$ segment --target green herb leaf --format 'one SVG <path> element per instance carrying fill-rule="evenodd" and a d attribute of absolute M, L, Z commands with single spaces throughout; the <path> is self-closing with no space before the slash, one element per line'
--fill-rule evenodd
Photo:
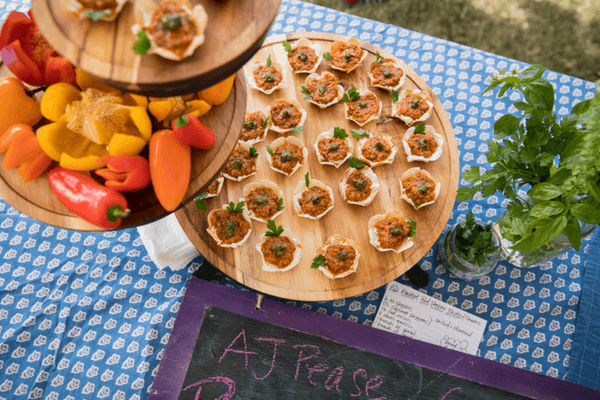
<path fill-rule="evenodd" d="M 327 61 L 331 61 L 332 59 L 331 55 L 329 55 L 331 54 L 327 52 L 323 54 L 323 59 L 325 59 Z"/>
<path fill-rule="evenodd" d="M 579 251 L 581 247 L 581 227 L 579 222 L 576 218 L 572 218 L 568 220 L 567 225 L 565 231 L 566 235 L 569 240 L 575 251 Z"/>
<path fill-rule="evenodd" d="M 312 97 L 310 96 L 306 96 L 302 99 L 305 101 L 309 101 L 312 100 Z"/>
<path fill-rule="evenodd" d="M 351 158 L 347 160 L 350 166 L 356 169 L 360 169 L 364 168 L 365 164 L 361 161 L 354 157 Z"/>
<path fill-rule="evenodd" d="M 537 204 L 529 211 L 529 215 L 536 218 L 555 215 L 559 214 L 566 211 L 566 207 L 562 202 L 558 201 L 544 201 L 544 202 Z"/>
<path fill-rule="evenodd" d="M 369 136 L 368 132 L 367 132 L 362 129 L 352 129 L 351 132 L 352 133 L 354 138 L 356 139 L 360 139 L 364 137 L 368 137 Z"/>
<path fill-rule="evenodd" d="M 271 55 L 269 55 L 267 59 L 266 65 L 267 67 L 271 67 L 272 66 Z"/>
<path fill-rule="evenodd" d="M 278 202 L 278 206 L 277 211 L 280 211 L 284 209 L 285 207 L 283 205 L 283 199 L 281 198 L 279 198 Z"/>
<path fill-rule="evenodd" d="M 137 33 L 138 40 L 134 43 L 133 48 L 136 54 L 141 55 L 143 55 L 147 53 L 151 46 L 150 40 L 149 39 L 146 34 L 145 30 L 143 30 Z"/>
<path fill-rule="evenodd" d="M 396 103 L 397 103 L 399 99 L 399 95 L 397 91 L 393 90 L 392 90 L 390 94 L 390 96 L 395 104 Z"/>
<path fill-rule="evenodd" d="M 342 140 L 345 140 L 348 136 L 348 135 L 345 130 L 345 129 L 340 128 L 336 127 L 334 129 L 333 137 L 338 138 Z"/>
<path fill-rule="evenodd" d="M 230 212 L 242 213 L 244 211 L 245 201 L 240 201 L 239 203 L 235 204 L 232 202 L 231 201 L 227 207 L 227 211 Z"/>
<path fill-rule="evenodd" d="M 424 133 L 425 133 L 425 125 L 423 124 L 417 124 L 414 131 L 415 134 Z"/>
<path fill-rule="evenodd" d="M 307 172 L 304 177 L 306 185 L 306 187 L 309 187 L 310 183 L 310 177 L 309 172 Z"/>
<path fill-rule="evenodd" d="M 512 115 L 508 114 L 503 116 L 495 122 L 494 127 L 494 134 L 497 139 L 501 139 L 507 136 L 512 136 L 516 132 L 519 127 L 520 123 L 520 119 Z"/>
<path fill-rule="evenodd" d="M 307 88 L 303 85 L 301 85 L 301 92 L 306 95 L 310 95 L 310 94 Z"/>
<path fill-rule="evenodd" d="M 282 44 L 287 54 L 288 53 L 292 50 L 290 49 L 292 49 L 290 43 L 287 41 L 283 41 Z"/>
<path fill-rule="evenodd" d="M 267 145 L 266 148 L 268 153 L 269 153 L 272 157 L 274 153 L 270 146 Z"/>
<path fill-rule="evenodd" d="M 270 116 L 268 116 L 265 121 L 264 126 L 266 129 L 269 123 Z"/>
<path fill-rule="evenodd" d="M 85 11 L 80 14 L 83 16 L 85 16 L 89 18 L 93 21 L 95 22 L 100 20 L 104 20 L 108 18 L 112 15 L 112 13 L 108 11 Z"/>
<path fill-rule="evenodd" d="M 580 203 L 576 203 L 571 206 L 570 210 L 575 217 L 580 220 L 586 223 L 593 224 L 600 224 L 600 202 L 592 201 L 590 198 L 585 201 Z"/>
<path fill-rule="evenodd" d="M 383 58 L 377 51 L 376 54 L 376 64 L 378 64 L 382 63 L 383 59 Z"/>
<path fill-rule="evenodd" d="M 411 226 L 411 228 L 410 232 L 408 236 L 412 238 L 415 235 L 416 231 L 417 223 L 414 221 L 410 220 L 406 222 Z"/>
<path fill-rule="evenodd" d="M 567 224 L 567 219 L 564 215 L 557 218 L 543 217 L 535 220 L 527 225 L 523 238 L 514 244 L 511 249 L 523 252 L 530 251 L 539 247 L 549 242 L 563 232 Z"/>
<path fill-rule="evenodd" d="M 200 193 L 195 199 L 196 206 L 197 208 L 202 210 L 205 211 L 207 210 L 207 203 L 204 201 L 203 200 L 207 198 L 208 194 L 206 193 Z"/>
<path fill-rule="evenodd" d="M 290 128 L 289 131 L 292 131 L 298 134 L 301 134 L 303 132 L 304 128 L 304 126 L 298 126 L 296 127 Z"/>
<path fill-rule="evenodd" d="M 562 194 L 560 188 L 552 184 L 546 183 L 541 183 L 536 185 L 531 188 L 528 194 L 530 197 L 540 201 L 546 201 L 554 199 L 558 197 Z"/>
<path fill-rule="evenodd" d="M 316 269 L 322 266 L 325 266 L 325 259 L 323 255 L 317 255 L 313 260 L 311 266 L 311 268 Z"/>
<path fill-rule="evenodd" d="M 342 100 L 345 102 L 355 101 L 360 99 L 360 94 L 357 90 L 355 86 L 353 86 L 347 91 L 349 92 L 344 93 Z"/>
<path fill-rule="evenodd" d="M 280 236 L 282 232 L 283 234 L 284 228 L 281 226 L 278 227 L 274 221 L 269 219 L 267 223 L 267 228 L 270 230 L 265 233 L 265 236 L 274 237 Z"/>
<path fill-rule="evenodd" d="M 250 155 L 252 158 L 256 158 L 260 155 L 259 154 L 254 146 L 251 146 L 249 150 Z"/>

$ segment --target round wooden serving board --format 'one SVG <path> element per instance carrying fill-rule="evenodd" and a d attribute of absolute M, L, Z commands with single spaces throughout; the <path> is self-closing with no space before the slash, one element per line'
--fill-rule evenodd
<path fill-rule="evenodd" d="M 289 272 L 263 272 L 261 254 L 255 249 L 260 237 L 266 232 L 266 224 L 253 220 L 251 234 L 247 242 L 237 249 L 221 248 L 207 233 L 207 213 L 199 210 L 191 203 L 175 214 L 187 235 L 202 254 L 222 271 L 237 281 L 261 292 L 284 298 L 307 301 L 325 301 L 357 295 L 381 286 L 398 277 L 419 261 L 438 239 L 451 215 L 459 179 L 459 156 L 451 124 L 440 102 L 425 82 L 411 69 L 402 62 L 407 78 L 403 88 L 419 88 L 428 92 L 433 99 L 434 109 L 428 123 L 445 138 L 443 154 L 440 159 L 430 163 L 408 162 L 400 141 L 408 127 L 397 118 L 369 122 L 363 129 L 391 135 L 398 150 L 394 163 L 374 168 L 382 188 L 368 207 L 346 204 L 339 194 L 338 179 L 348 167 L 347 162 L 339 168 L 319 164 L 313 146 L 317 135 L 334 127 L 344 128 L 347 133 L 360 126 L 345 119 L 343 101 L 324 109 L 302 100 L 304 96 L 300 90 L 307 74 L 292 74 L 282 42 L 287 39 L 293 46 L 296 40 L 304 37 L 321 44 L 323 52 L 329 51 L 334 40 L 348 40 L 338 35 L 312 32 L 281 35 L 270 37 L 253 59 L 266 60 L 268 55 L 287 68 L 288 86 L 269 95 L 248 88 L 247 112 L 264 110 L 278 98 L 297 99 L 308 112 L 304 132 L 299 136 L 309 151 L 308 162 L 289 178 L 269 168 L 266 156 L 266 146 L 278 137 L 272 130 L 268 134 L 266 140 L 255 145 L 260 155 L 257 161 L 258 173 L 241 182 L 226 181 L 219 197 L 208 199 L 209 211 L 231 201 L 237 202 L 241 196 L 243 187 L 250 182 L 266 179 L 276 182 L 283 191 L 285 211 L 275 219 L 277 224 L 293 231 L 299 238 L 303 250 L 301 262 Z M 367 223 L 372 215 L 384 213 L 392 207 L 402 211 L 406 218 L 418 222 L 413 247 L 401 253 L 377 251 L 369 242 Z M 343 278 L 331 280 L 318 270 L 309 268 L 317 250 L 332 234 L 340 234 L 359 242 L 361 253 L 357 272 Z M 334 191 L 335 207 L 322 218 L 316 221 L 295 215 L 292 201 L 294 189 L 308 170 L 311 177 L 322 181 Z M 442 184 L 441 192 L 436 202 L 417 211 L 400 197 L 400 177 L 405 170 L 417 166 L 427 170 Z M 368 68 L 377 51 L 384 57 L 393 58 L 390 54 L 370 44 L 362 43 L 362 47 L 369 53 L 362 66 L 349 74 L 333 70 L 323 61 L 316 73 L 328 70 L 334 74 L 347 90 L 354 84 L 359 92 L 370 88 L 383 103 L 382 117 L 391 115 L 392 101 L 387 91 L 371 87 L 367 74 Z M 247 74 L 250 62 L 245 68 Z"/>
<path fill-rule="evenodd" d="M 181 207 L 191 200 L 217 176 L 235 147 L 244 118 L 244 111 L 246 107 L 246 90 L 244 74 L 242 70 L 236 73 L 233 87 L 229 96 L 223 104 L 214 107 L 199 120 L 215 133 L 216 145 L 207 151 L 192 148 L 192 165 L 190 183 Z M 24 183 L 16 168 L 4 169 L 0 167 L 0 196 L 12 206 L 23 213 L 42 222 L 63 228 L 86 231 L 102 231 L 103 229 L 91 224 L 69 212 L 59 201 L 51 190 L 46 173 L 28 183 Z M 125 219 L 118 229 L 128 228 L 144 224 L 161 218 L 169 214 L 159 203 L 151 185 L 141 191 L 133 193 L 124 193 L 132 213 L 130 217 Z M 11 74 L 3 64 L 0 68 L 0 77 Z M 0 154 L 0 166 L 4 158 L 4 154 Z M 51 169 L 57 164 L 53 163 Z"/>
<path fill-rule="evenodd" d="M 260 47 L 261 43 L 277 14 L 281 0 L 190 0 L 191 5 L 202 4 L 208 15 L 208 23 L 205 33 L 205 42 L 190 57 L 178 62 L 168 60 L 156 55 L 137 55 L 132 49 L 137 38 L 130 29 L 134 23 L 134 0 L 129 0 L 115 21 L 108 22 L 72 19 L 62 11 L 59 0 L 32 0 L 32 9 L 36 22 L 45 37 L 55 50 L 81 69 L 109 85 L 124 91 L 152 96 L 174 96 L 195 92 L 208 87 L 226 78 L 242 67 Z"/>

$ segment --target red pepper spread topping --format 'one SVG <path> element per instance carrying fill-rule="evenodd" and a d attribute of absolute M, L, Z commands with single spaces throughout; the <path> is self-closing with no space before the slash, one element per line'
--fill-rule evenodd
<path fill-rule="evenodd" d="M 378 236 L 381 248 L 389 249 L 397 249 L 406 241 L 411 230 L 410 225 L 405 221 L 389 216 L 384 219 L 376 223 L 374 227 Z"/>
<path fill-rule="evenodd" d="M 272 156 L 272 166 L 277 169 L 282 171 L 287 174 L 290 174 L 297 164 L 303 161 L 304 159 L 302 152 L 302 149 L 298 146 L 288 143 L 287 143 L 280 146 L 275 150 Z"/>
<path fill-rule="evenodd" d="M 241 141 L 247 141 L 254 140 L 260 138 L 264 135 L 265 128 L 264 126 L 265 122 L 263 118 L 259 112 L 255 112 L 253 113 L 247 114 L 245 118 L 241 135 Z"/>
<path fill-rule="evenodd" d="M 291 66 L 294 71 L 308 71 L 312 70 L 316 63 L 318 59 L 317 55 L 313 49 L 307 46 L 297 46 L 291 50 L 288 54 L 288 60 Z"/>
<path fill-rule="evenodd" d="M 378 136 L 374 136 L 366 141 L 362 146 L 362 153 L 363 157 L 372 162 L 380 162 L 386 160 L 392 152 L 392 145 L 389 141 L 382 138 Z"/>
<path fill-rule="evenodd" d="M 251 157 L 250 153 L 241 148 L 236 148 L 228 160 L 224 168 L 223 172 L 232 177 L 235 178 L 246 176 L 254 172 L 255 168 L 255 159 Z"/>
<path fill-rule="evenodd" d="M 431 157 L 436 150 L 438 146 L 438 144 L 434 138 L 430 136 L 423 134 L 416 134 L 411 136 L 407 141 L 411 150 L 411 154 L 417 156 L 421 156 L 427 158 Z"/>
<path fill-rule="evenodd" d="M 318 145 L 319 151 L 325 160 L 330 162 L 335 161 L 339 161 L 343 159 L 347 156 L 348 152 L 348 148 L 344 141 L 339 138 L 334 137 L 332 138 L 325 138 L 319 141 Z"/>
<path fill-rule="evenodd" d="M 358 46 L 353 45 L 345 43 L 341 45 L 335 50 L 330 53 L 332 58 L 331 62 L 334 66 L 344 70 L 350 69 L 352 67 L 357 65 L 360 61 L 364 54 L 364 50 Z"/>
<path fill-rule="evenodd" d="M 261 250 L 264 258 L 268 263 L 276 266 L 277 268 L 282 269 L 290 265 L 293 260 L 293 256 L 296 248 L 289 238 L 284 236 L 278 236 L 274 237 L 267 237 L 265 241 L 261 246 Z"/>
<path fill-rule="evenodd" d="M 397 107 L 398 109 L 397 114 L 406 116 L 416 120 L 422 117 L 430 108 L 426 100 L 425 95 L 418 93 L 416 94 L 410 94 L 405 97 L 401 99 Z"/>
<path fill-rule="evenodd" d="M 373 78 L 373 84 L 382 86 L 391 87 L 395 87 L 399 82 L 403 75 L 402 69 L 392 63 L 379 63 L 371 67 L 370 72 Z"/>
<path fill-rule="evenodd" d="M 100 11 L 104 10 L 113 9 L 117 7 L 117 0 L 76 0 L 86 9 L 90 9 Z"/>
<path fill-rule="evenodd" d="M 280 84 L 283 78 L 281 73 L 271 66 L 269 67 L 265 65 L 259 65 L 253 72 L 254 79 L 257 86 L 265 90 L 270 90 Z"/>
<path fill-rule="evenodd" d="M 159 8 L 154 14 L 150 25 L 148 28 L 148 33 L 153 36 L 158 46 L 172 51 L 179 56 L 183 55 L 191 43 L 194 37 L 197 33 L 197 28 L 189 13 L 186 10 L 174 3 L 166 1 L 161 1 Z"/>
<path fill-rule="evenodd" d="M 251 227 L 247 220 L 245 220 L 242 213 L 231 212 L 221 209 L 222 210 L 217 210 L 210 216 L 210 226 L 215 228 L 217 237 L 225 244 L 232 244 L 241 241 L 249 231 Z"/>
<path fill-rule="evenodd" d="M 356 121 L 363 122 L 378 112 L 380 107 L 380 103 L 378 99 L 374 94 L 369 92 L 360 96 L 361 97 L 357 100 L 350 101 L 345 104 L 348 106 L 348 115 Z"/>
<path fill-rule="evenodd" d="M 250 192 L 246 199 L 246 203 L 249 211 L 252 211 L 256 217 L 266 220 L 270 219 L 278 210 L 278 202 L 279 198 L 277 193 L 273 189 L 265 187 L 258 187 Z"/>
<path fill-rule="evenodd" d="M 354 170 L 350 175 L 347 180 L 345 190 L 345 194 L 347 199 L 351 201 L 358 202 L 363 201 L 369 197 L 371 193 L 371 189 L 372 181 L 367 177 L 359 170 Z"/>
<path fill-rule="evenodd" d="M 324 266 L 334 275 L 338 275 L 351 269 L 353 263 L 356 257 L 356 251 L 351 245 L 329 245 L 326 250 L 324 256 Z"/>
<path fill-rule="evenodd" d="M 329 207 L 331 203 L 331 200 L 328 192 L 322 188 L 318 187 L 311 187 L 302 192 L 301 196 L 298 200 L 303 214 L 307 214 L 313 217 L 320 215 L 326 211 Z"/>
<path fill-rule="evenodd" d="M 402 179 L 401 183 L 407 197 L 413 201 L 418 206 L 435 200 L 435 193 L 436 183 L 425 174 L 424 172 L 419 170 L 414 174 L 409 177 Z"/>
<path fill-rule="evenodd" d="M 295 127 L 297 127 L 300 123 L 302 115 L 301 111 L 292 103 L 286 100 L 276 100 L 271 106 L 271 110 L 270 114 L 271 118 L 271 122 L 276 126 L 283 129 L 289 129 Z"/>
<path fill-rule="evenodd" d="M 336 99 L 338 95 L 338 89 L 336 77 L 328 74 L 321 78 L 312 80 L 308 83 L 306 87 L 312 100 L 318 103 L 322 104 L 326 104 Z"/>

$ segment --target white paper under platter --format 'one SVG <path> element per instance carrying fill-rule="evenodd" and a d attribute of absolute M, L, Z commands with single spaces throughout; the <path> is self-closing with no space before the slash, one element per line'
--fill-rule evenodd
<path fill-rule="evenodd" d="M 421 170 L 419 167 L 413 167 L 404 172 L 400 179 L 401 197 L 403 199 L 413 206 L 417 210 L 423 207 L 434 203 L 437 199 L 440 193 L 441 189 L 441 183 L 434 180 L 432 175 L 426 170 L 422 170 L 430 179 L 436 183 L 435 194 L 434 200 L 423 204 L 418 206 L 407 196 L 406 196 L 404 188 L 402 184 L 402 180 L 409 177 L 413 175 L 417 172 Z"/>
<path fill-rule="evenodd" d="M 255 165 L 253 171 L 249 174 L 237 177 L 234 177 L 230 175 L 225 172 L 222 172 L 223 177 L 230 180 L 234 181 L 239 182 L 257 173 L 256 171 L 256 167 Z M 234 152 L 239 148 L 240 148 L 247 152 L 250 152 L 250 149 L 251 145 L 247 143 L 243 142 L 240 143 L 239 142 L 234 150 Z"/>
<path fill-rule="evenodd" d="M 265 127 L 264 132 L 262 136 L 257 138 L 245 141 L 241 139 L 238 140 L 239 143 L 246 143 L 250 145 L 251 146 L 257 143 L 262 141 L 266 138 L 268 131 L 270 127 L 270 118 Z M 267 119 L 267 114 L 266 116 L 265 112 L 259 110 L 258 112 L 264 121 Z M 251 113 L 246 113 L 246 118 L 249 114 L 253 114 Z"/>
<path fill-rule="evenodd" d="M 259 242 L 256 247 L 261 255 L 263 265 L 262 266 L 262 270 L 270 272 L 284 272 L 290 270 L 298 264 L 302 256 L 302 248 L 300 243 L 296 236 L 288 229 L 284 228 L 284 229 L 280 236 L 288 237 L 295 247 L 295 249 L 292 262 L 287 267 L 283 268 L 279 268 L 275 265 L 268 263 L 265 258 L 261 248 L 262 244 L 266 241 L 267 237 L 264 235 L 261 236 Z"/>
<path fill-rule="evenodd" d="M 243 198 L 238 201 L 245 201 L 248 214 L 252 219 L 262 222 L 267 223 L 268 221 L 257 216 L 254 213 L 248 206 L 248 197 L 252 191 L 261 187 L 272 189 L 278 195 L 278 199 L 283 199 L 283 193 L 275 183 L 271 181 L 267 180 L 260 180 L 262 181 L 248 183 L 244 186 L 242 194 Z M 269 219 L 273 220 L 279 215 L 283 212 L 283 208 L 282 210 L 278 211 L 272 216 Z"/>
<path fill-rule="evenodd" d="M 397 248 L 385 248 L 381 247 L 381 244 L 375 228 L 375 225 L 379 222 L 389 217 L 397 219 L 402 221 L 406 221 L 401 211 L 394 209 L 388 209 L 385 214 L 379 214 L 375 215 L 369 219 L 368 224 L 368 231 L 370 239 L 370 243 L 376 248 L 380 251 L 384 252 L 387 251 L 393 251 L 399 253 L 406 250 L 410 248 L 414 245 L 413 237 L 409 237 Z"/>
<path fill-rule="evenodd" d="M 297 137 L 293 136 L 287 137 L 281 137 L 273 141 L 270 145 L 271 149 L 275 152 L 277 148 L 287 143 L 293 145 L 300 147 L 302 150 L 302 154 L 305 162 L 307 161 L 308 155 L 308 151 L 301 141 Z M 271 154 L 268 152 L 266 152 L 266 156 L 270 167 L 274 170 L 287 176 L 290 176 L 301 167 L 304 165 L 302 162 L 298 162 L 291 172 L 287 174 L 283 171 L 274 167 L 273 164 L 273 160 Z"/>
<path fill-rule="evenodd" d="M 360 250 L 358 243 L 351 239 L 348 239 L 340 235 L 335 234 L 329 237 L 323 245 L 317 249 L 317 253 L 324 255 L 328 247 L 334 245 L 348 245 L 353 247 L 356 252 L 356 256 L 352 265 L 349 270 L 337 275 L 333 275 L 326 267 L 322 265 L 318 268 L 324 275 L 330 279 L 337 279 L 345 277 L 351 274 L 356 272 L 360 256 L 361 255 Z"/>
<path fill-rule="evenodd" d="M 393 90 L 397 91 L 404 83 L 406 78 L 404 69 L 402 67 L 396 60 L 387 58 L 381 59 L 381 64 L 385 65 L 389 65 L 395 67 L 400 68 L 402 72 L 402 75 L 399 81 L 396 85 L 392 87 L 374 83 L 374 77 L 371 72 L 374 67 L 378 62 L 375 60 L 371 62 L 368 73 L 372 86 L 380 88 L 391 92 Z"/>
<path fill-rule="evenodd" d="M 414 136 L 416 127 L 412 127 L 407 130 L 402 140 L 403 146 L 407 156 L 407 160 L 410 162 L 417 161 L 428 162 L 438 160 L 442 154 L 443 150 L 444 139 L 443 136 L 439 134 L 435 131 L 434 127 L 429 125 L 425 125 L 425 135 L 433 137 L 437 143 L 438 146 L 433 154 L 429 157 L 418 156 L 411 153 L 411 149 L 408 143 L 408 139 L 413 136 Z"/>
<path fill-rule="evenodd" d="M 386 134 L 382 134 L 374 135 L 369 131 L 369 137 L 362 138 L 357 144 L 357 158 L 363 161 L 368 164 L 372 168 L 381 165 L 388 164 L 392 164 L 395 156 L 398 150 L 394 144 L 390 135 Z M 373 162 L 365 158 L 362 153 L 362 149 L 366 142 L 375 137 L 380 138 L 380 141 L 385 142 L 392 146 L 392 150 L 386 159 L 378 162 Z"/>
<path fill-rule="evenodd" d="M 307 187 L 304 179 L 298 183 L 295 189 L 294 196 L 293 200 L 294 208 L 298 216 L 303 217 L 310 219 L 317 220 L 327 214 L 334 206 L 334 195 L 332 189 L 319 180 L 313 179 L 309 179 L 309 186 Z M 313 187 L 317 187 L 321 188 L 326 191 L 329 195 L 331 201 L 330 205 L 324 212 L 320 214 L 315 217 L 308 214 L 303 213 L 299 201 L 303 192 Z"/>
<path fill-rule="evenodd" d="M 377 176 L 370 167 L 366 166 L 359 170 L 368 178 L 372 181 L 371 188 L 371 193 L 368 198 L 364 200 L 359 202 L 351 201 L 346 198 L 345 189 L 347 184 L 347 180 L 354 170 L 355 169 L 351 167 L 346 170 L 342 176 L 339 181 L 339 191 L 343 199 L 349 203 L 349 204 L 353 204 L 365 206 L 369 205 L 373 200 L 377 194 L 380 188 L 380 185 Z"/>
<path fill-rule="evenodd" d="M 280 88 L 285 87 L 287 83 L 286 78 L 286 72 L 282 65 L 272 60 L 271 65 L 274 69 L 282 74 L 282 79 L 280 83 L 272 88 L 267 90 L 259 87 L 256 83 L 254 79 L 254 72 L 260 65 L 266 66 L 267 60 L 262 61 L 258 60 L 250 66 L 250 74 L 246 74 L 247 78 L 248 86 L 254 89 L 262 92 L 269 95 Z"/>
<path fill-rule="evenodd" d="M 151 26 L 153 15 L 159 8 L 157 4 L 152 0 L 136 0 L 134 7 L 134 13 L 136 24 L 133 25 L 131 29 L 134 35 L 137 35 L 141 30 L 145 30 L 151 46 L 147 54 L 156 54 L 164 58 L 175 61 L 179 61 L 192 55 L 197 48 L 204 43 L 205 37 L 204 32 L 206 28 L 208 20 L 208 16 L 203 7 L 199 4 L 195 5 L 190 11 L 188 4 L 182 1 L 178 2 L 180 6 L 189 14 L 196 25 L 197 32 L 192 41 L 181 56 L 170 50 L 161 47 L 157 44 L 155 36 L 151 34 L 147 28 Z"/>
<path fill-rule="evenodd" d="M 229 248 L 236 248 L 242 245 L 249 237 L 252 230 L 252 222 L 245 208 L 244 209 L 242 215 L 245 220 L 249 222 L 250 228 L 247 233 L 241 241 L 229 244 L 223 243 L 221 239 L 217 235 L 216 230 L 212 224 L 210 223 L 212 214 L 216 212 L 218 209 L 211 210 L 207 217 L 209 225 L 207 231 L 211 236 L 216 241 L 219 246 Z M 226 210 L 228 205 L 225 204 L 220 208 Z"/>
<path fill-rule="evenodd" d="M 328 131 L 323 132 L 318 136 L 314 145 L 315 150 L 319 163 L 323 165 L 331 165 L 338 168 L 347 160 L 351 158 L 354 150 L 354 146 L 349 136 L 343 141 L 348 148 L 348 153 L 345 158 L 340 160 L 334 161 L 327 161 L 319 151 L 319 145 L 320 141 L 325 139 L 334 137 L 334 127 Z"/>
<path fill-rule="evenodd" d="M 419 89 L 405 89 L 398 95 L 398 102 L 392 104 L 392 116 L 400 119 L 408 125 L 412 125 L 420 122 L 424 122 L 428 119 L 433 109 L 433 104 L 430 95 L 426 92 L 422 91 Z M 398 115 L 398 105 L 402 100 L 404 98 L 410 94 L 417 94 L 419 93 L 423 93 L 423 96 L 429 106 L 429 110 L 416 120 L 408 116 L 402 115 Z"/>
<path fill-rule="evenodd" d="M 300 38 L 291 48 L 293 49 L 300 46 L 304 46 L 312 48 L 314 50 L 317 57 L 317 60 L 313 68 L 309 70 L 303 70 L 293 71 L 296 73 L 314 73 L 318 68 L 320 64 L 322 59 L 321 55 L 322 53 L 320 44 L 316 43 L 313 43 L 309 40 L 305 38 Z"/>
<path fill-rule="evenodd" d="M 348 44 L 357 47 L 361 48 L 363 50 L 363 54 L 361 58 L 357 64 L 347 69 L 334 66 L 332 63 L 329 63 L 330 67 L 333 69 L 348 73 L 349 73 L 361 66 L 368 53 L 368 52 L 360 47 L 360 42 L 354 38 L 350 38 L 347 42 L 341 41 L 335 41 L 331 46 L 331 51 L 333 52 L 343 44 Z"/>
<path fill-rule="evenodd" d="M 365 94 L 370 93 L 374 95 L 377 99 L 379 103 L 379 108 L 377 112 L 372 115 L 366 120 L 364 122 L 360 122 L 353 118 L 349 115 L 349 108 L 346 103 L 344 103 L 345 111 L 345 118 L 354 122 L 360 126 L 362 127 L 363 126 L 371 121 L 379 119 L 382 111 L 382 103 L 379 99 L 373 92 L 368 90 L 360 91 L 361 95 L 361 96 Z"/>
<path fill-rule="evenodd" d="M 322 109 L 326 108 L 330 106 L 339 102 L 343 98 L 344 90 L 343 86 L 341 84 L 337 84 L 338 94 L 336 98 L 330 102 L 324 104 L 315 101 L 311 99 L 306 101 L 316 105 Z M 308 86 L 309 83 L 315 80 L 319 80 L 329 75 L 333 76 L 335 78 L 333 74 L 325 70 L 321 75 L 315 74 L 317 73 L 312 73 L 306 78 L 305 82 L 305 86 Z"/>
<path fill-rule="evenodd" d="M 307 115 L 307 111 L 302 107 L 298 101 L 295 100 L 279 99 L 274 101 L 283 100 L 288 101 L 294 105 L 294 107 L 298 109 L 301 113 L 301 120 L 296 126 L 292 127 L 293 128 L 303 126 L 306 120 Z M 287 132 L 292 128 L 287 128 L 283 128 L 278 126 L 273 122 L 273 118 L 271 114 L 271 107 L 270 105 L 268 111 L 270 122 L 269 129 L 281 134 L 285 134 Z"/>
<path fill-rule="evenodd" d="M 109 7 L 103 10 L 96 10 L 91 8 L 87 8 L 82 5 L 80 1 L 74 0 L 61 0 L 60 4 L 65 13 L 66 13 L 77 19 L 91 19 L 91 17 L 85 13 L 89 11 L 92 12 L 109 12 L 110 16 L 101 18 L 100 21 L 114 21 L 117 17 L 119 13 L 128 0 L 116 0 L 117 4 L 113 12 Z"/>
<path fill-rule="evenodd" d="M 207 192 L 203 192 L 206 193 L 206 197 L 204 198 L 209 198 L 218 196 L 223 186 L 224 180 L 223 176 L 221 174 L 216 180 L 218 183 L 217 190 L 215 194 L 211 194 Z"/>

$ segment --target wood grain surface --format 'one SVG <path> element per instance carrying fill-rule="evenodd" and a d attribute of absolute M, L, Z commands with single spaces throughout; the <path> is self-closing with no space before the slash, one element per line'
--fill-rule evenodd
<path fill-rule="evenodd" d="M 222 104 L 214 107 L 199 119 L 216 134 L 216 145 L 207 152 L 192 148 L 192 165 L 190 183 L 183 202 L 180 207 L 190 201 L 218 175 L 222 167 L 235 147 L 243 122 L 246 103 L 246 90 L 244 75 L 242 69 L 236 73 L 232 90 L 227 100 Z M 64 228 L 86 231 L 103 231 L 99 228 L 72 214 L 61 204 L 51 190 L 46 173 L 26 184 L 19 175 L 17 168 L 7 170 L 0 168 L 0 196 L 12 206 L 23 213 L 45 223 Z M 137 226 L 159 219 L 169 214 L 159 203 L 151 184 L 141 192 L 124 193 L 133 215 L 123 221 L 119 229 Z M 0 68 L 0 76 L 9 76 L 11 74 L 4 64 Z M 4 158 L 4 154 L 0 154 L 0 165 Z M 148 154 L 145 149 L 142 154 Z M 57 164 L 53 163 L 50 168 Z"/>
<path fill-rule="evenodd" d="M 287 68 L 288 85 L 269 95 L 248 88 L 247 112 L 264 110 L 278 98 L 297 99 L 308 112 L 304 132 L 299 136 L 309 150 L 308 163 L 289 178 L 270 169 L 265 156 L 266 148 L 278 135 L 269 130 L 266 140 L 255 145 L 260 154 L 257 164 L 258 174 L 240 182 L 227 181 L 218 197 L 209 199 L 209 211 L 229 201 L 238 201 L 246 184 L 263 179 L 275 181 L 283 191 L 285 210 L 276 220 L 277 224 L 291 230 L 299 237 L 303 250 L 301 263 L 291 270 L 283 273 L 262 271 L 262 258 L 256 248 L 259 238 L 266 230 L 266 224 L 252 221 L 252 232 L 247 242 L 238 249 L 221 248 L 207 233 L 206 213 L 198 210 L 192 203 L 175 214 L 189 238 L 203 255 L 223 272 L 237 281 L 261 292 L 284 298 L 308 301 L 322 301 L 343 298 L 363 293 L 381 286 L 401 275 L 419 261 L 438 239 L 452 212 L 459 179 L 459 156 L 452 126 L 439 100 L 425 82 L 411 69 L 400 61 L 406 72 L 407 78 L 403 88 L 419 88 L 428 92 L 433 99 L 434 111 L 428 121 L 445 139 L 443 156 L 434 162 L 407 162 L 400 140 L 408 128 L 401 120 L 387 118 L 369 123 L 362 128 L 368 131 L 390 134 L 399 149 L 393 164 L 373 168 L 382 186 L 374 201 L 367 207 L 346 204 L 339 194 L 338 179 L 348 167 L 347 162 L 338 169 L 318 163 L 313 144 L 319 134 L 334 127 L 344 128 L 347 132 L 360 127 L 344 118 L 344 106 L 342 102 L 325 109 L 303 101 L 304 96 L 300 90 L 307 74 L 292 74 L 281 41 L 286 39 L 293 45 L 298 38 L 306 37 L 321 44 L 323 51 L 329 51 L 332 41 L 348 39 L 337 35 L 320 33 L 294 33 L 270 37 L 246 68 L 256 59 L 266 59 L 268 55 Z M 399 254 L 392 252 L 379 252 L 369 242 L 366 223 L 372 215 L 385 213 L 388 208 L 396 208 L 418 224 L 413 247 Z M 329 280 L 322 272 L 309 268 L 317 250 L 332 234 L 341 234 L 358 242 L 362 251 L 357 272 L 341 279 Z M 318 221 L 298 217 L 294 212 L 292 200 L 295 187 L 307 171 L 333 189 L 335 198 L 335 208 Z M 442 185 L 441 192 L 436 202 L 417 211 L 400 197 L 399 178 L 404 171 L 415 166 L 428 170 Z M 361 67 L 349 74 L 333 70 L 324 61 L 319 67 L 317 74 L 329 69 L 348 90 L 353 84 L 360 90 L 371 89 L 383 103 L 382 117 L 390 117 L 392 102 L 387 91 L 371 87 L 367 74 L 368 68 L 377 51 L 384 57 L 394 58 L 391 54 L 361 41 L 362 47 L 370 53 Z"/>
<path fill-rule="evenodd" d="M 195 92 L 219 82 L 239 69 L 259 48 L 278 11 L 281 0 L 190 0 L 191 5 L 202 4 L 208 15 L 208 24 L 205 33 L 205 42 L 190 57 L 177 63 L 155 55 L 137 55 L 132 48 L 137 38 L 130 30 L 135 23 L 133 0 L 127 3 L 114 22 L 92 22 L 88 19 L 76 20 L 71 18 L 62 11 L 59 0 L 32 0 L 32 10 L 36 21 L 45 37 L 55 50 L 81 69 L 111 86 L 130 92 L 153 96 L 172 96 Z"/>

